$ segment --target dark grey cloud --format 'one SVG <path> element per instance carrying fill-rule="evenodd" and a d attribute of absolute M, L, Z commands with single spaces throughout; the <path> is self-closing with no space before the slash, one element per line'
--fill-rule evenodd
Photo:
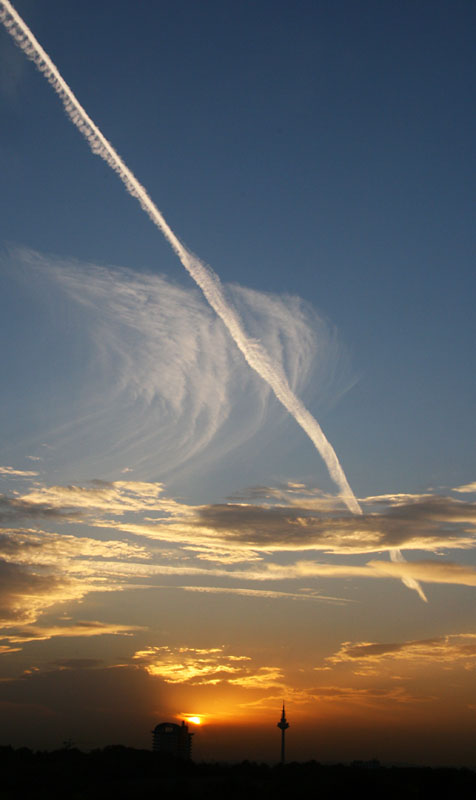
<path fill-rule="evenodd" d="M 400 653 L 423 646 L 427 647 L 439 644 L 444 640 L 441 638 L 432 639 L 409 642 L 387 643 L 363 643 L 346 646 L 345 651 L 346 658 L 350 660 L 356 660 L 365 659 Z"/>
<path fill-rule="evenodd" d="M 27 568 L 0 560 L 0 623 L 7 624 L 31 621 L 35 619 L 39 608 L 44 607 L 52 595 L 57 599 L 61 597 L 68 581 L 62 578 L 46 574 L 39 574 L 31 571 Z"/>
<path fill-rule="evenodd" d="M 78 516 L 78 512 L 65 506 L 64 508 L 56 508 L 46 503 L 33 503 L 23 499 L 19 499 L 4 495 L 0 495 L 0 523 L 15 524 L 16 520 L 29 519 L 42 519 L 49 518 L 58 519 Z"/>
<path fill-rule="evenodd" d="M 43 545 L 40 540 L 27 535 L 25 537 L 24 531 L 20 530 L 8 530 L 8 532 L 0 533 L 0 552 L 5 558 L 12 559 L 19 555 L 20 551 L 24 554 L 31 552 L 37 552 L 41 550 Z"/>
<path fill-rule="evenodd" d="M 197 509 L 195 525 L 210 528 L 230 542 L 261 548 L 295 549 L 300 548 L 314 548 L 332 552 L 368 552 L 398 548 L 415 549 L 434 549 L 444 547 L 472 547 L 476 542 L 476 504 L 458 501 L 450 497 L 433 496 L 415 500 L 358 516 L 342 513 L 332 513 L 309 508 L 307 504 L 275 505 L 271 507 L 260 505 L 231 503 L 205 506 Z"/>
<path fill-rule="evenodd" d="M 92 587 L 86 582 L 53 571 L 48 567 L 13 563 L 0 559 L 0 627 L 3 628 L 2 635 L 3 640 L 17 641 L 35 638 L 50 638 L 50 633 L 43 631 L 31 631 L 29 627 L 36 622 L 43 612 L 59 603 L 79 601 Z M 61 631 L 54 631 L 54 635 L 60 635 Z M 15 633 L 16 627 L 20 630 Z"/>
<path fill-rule="evenodd" d="M 151 731 L 154 725 L 169 717 L 163 682 L 158 678 L 149 675 L 143 668 L 125 666 L 86 668 L 81 665 L 65 669 L 63 664 L 56 669 L 34 671 L 19 678 L 0 683 L 0 705 L 3 729 L 8 732 L 8 741 L 14 746 L 27 746 L 40 749 L 59 748 L 66 739 L 71 739 L 77 747 L 87 749 L 117 743 L 139 747 L 151 748 Z"/>
<path fill-rule="evenodd" d="M 336 665 L 341 662 L 353 662 L 374 663 L 388 658 L 404 660 L 409 662 L 414 661 L 440 662 L 449 663 L 461 661 L 466 662 L 470 668 L 474 668 L 474 660 L 476 656 L 476 633 L 457 633 L 428 639 L 396 642 L 343 642 L 339 650 L 334 654 L 325 660 Z"/>

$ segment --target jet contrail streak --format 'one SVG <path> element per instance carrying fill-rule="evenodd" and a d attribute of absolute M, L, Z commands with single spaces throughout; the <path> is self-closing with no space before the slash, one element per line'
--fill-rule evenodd
<path fill-rule="evenodd" d="M 292 390 L 280 365 L 272 363 L 267 352 L 257 340 L 252 339 L 247 335 L 237 314 L 226 300 L 220 279 L 216 273 L 183 245 L 168 224 L 144 188 L 91 119 L 36 38 L 8 0 L 0 0 L 0 20 L 18 45 L 44 76 L 59 96 L 70 119 L 83 135 L 93 152 L 101 157 L 119 176 L 129 194 L 137 199 L 142 207 L 167 240 L 192 278 L 201 289 L 207 301 L 222 321 L 247 363 L 270 387 L 279 401 L 294 418 L 311 440 L 323 459 L 332 478 L 339 490 L 339 496 L 353 514 L 362 514 L 362 510 L 348 482 L 334 449 L 326 437 L 319 424 Z M 427 601 L 419 583 L 412 578 L 403 578 L 404 584 L 418 593 L 422 599 Z M 391 554 L 392 561 L 404 560 L 400 551 L 396 548 Z"/>
<path fill-rule="evenodd" d="M 247 335 L 237 314 L 226 300 L 220 278 L 183 245 L 168 224 L 145 190 L 89 116 L 33 34 L 8 0 L 0 0 L 0 20 L 18 45 L 53 87 L 63 103 L 66 113 L 85 138 L 93 152 L 103 158 L 106 162 L 119 176 L 129 193 L 138 199 L 141 206 L 165 237 L 185 268 L 200 288 L 210 305 L 220 318 L 249 365 L 271 388 L 278 399 L 308 435 L 323 459 L 333 480 L 338 487 L 341 499 L 354 514 L 362 514 L 361 508 L 348 482 L 335 452 L 318 423 L 293 392 L 284 373 L 279 365 L 273 364 L 261 344 Z"/>
<path fill-rule="evenodd" d="M 420 583 L 415 579 L 411 577 L 406 576 L 402 578 L 403 584 L 409 588 L 417 592 L 420 597 L 424 602 L 428 602 L 427 598 L 421 587 Z M 397 563 L 406 563 L 406 560 L 399 549 L 395 548 L 390 551 L 390 558 L 392 562 Z"/>

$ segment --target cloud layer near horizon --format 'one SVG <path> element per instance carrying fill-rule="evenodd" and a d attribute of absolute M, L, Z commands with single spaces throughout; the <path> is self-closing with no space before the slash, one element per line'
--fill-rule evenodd
<path fill-rule="evenodd" d="M 436 494 L 375 497 L 362 500 L 365 511 L 361 517 L 341 513 L 334 498 L 302 484 L 291 483 L 275 487 L 255 487 L 222 504 L 196 506 L 168 497 L 162 484 L 142 481 L 93 481 L 85 485 L 43 486 L 35 476 L 23 477 L 23 492 L 0 496 L 3 529 L 0 535 L 0 569 L 3 574 L 1 608 L 4 628 L 34 624 L 46 610 L 60 603 L 73 604 L 91 592 L 122 591 L 133 588 L 161 587 L 165 577 L 168 588 L 189 592 L 240 594 L 244 597 L 341 603 L 351 600 L 335 589 L 323 589 L 322 580 L 357 579 L 411 579 L 431 583 L 476 587 L 476 568 L 441 558 L 442 551 L 474 550 L 476 529 L 476 503 Z M 392 562 L 386 557 L 396 546 L 419 554 L 409 562 Z"/>
<path fill-rule="evenodd" d="M 203 714 L 205 724 L 225 725 L 273 719 L 284 696 L 294 729 L 313 723 L 317 715 L 327 726 L 375 722 L 377 729 L 383 717 L 403 726 L 431 725 L 449 699 L 463 720 L 472 713 L 470 701 L 476 657 L 476 633 L 462 627 L 437 635 L 423 639 L 374 638 L 345 641 L 343 636 L 319 643 L 324 620 L 334 618 L 334 611 L 354 619 L 362 581 L 380 581 L 382 603 L 391 583 L 406 577 L 432 584 L 476 587 L 476 568 L 449 560 L 444 554 L 468 554 L 476 539 L 476 505 L 471 484 L 439 494 L 391 494 L 360 499 L 365 511 L 360 518 L 343 512 L 335 498 L 301 482 L 246 488 L 221 504 L 195 505 L 169 496 L 161 483 L 129 480 L 65 485 L 43 483 L 39 474 L 27 475 L 11 467 L 1 478 L 11 491 L 1 497 L 2 527 L 0 531 L 0 654 L 10 675 L 0 682 L 0 704 L 13 729 L 27 712 L 35 720 L 63 721 L 54 698 L 78 685 L 94 696 L 122 683 L 144 693 L 142 728 L 148 732 L 147 714 L 179 720 L 188 714 Z M 293 619 L 307 619 L 304 645 L 283 647 L 281 635 L 243 636 L 243 623 L 261 615 L 278 620 L 293 612 L 290 604 L 298 604 Z M 217 596 L 239 616 L 217 634 L 195 620 Z M 78 730 L 96 716 L 79 701 L 71 700 Z M 387 558 L 396 544 L 411 551 L 412 561 L 395 563 Z M 15 673 L 14 664 L 28 665 L 22 674 Z M 350 594 L 346 580 L 350 578 L 358 589 Z M 41 698 L 41 706 L 30 706 L 30 697 Z M 460 688 L 455 692 L 447 687 L 449 679 Z M 135 616 L 123 613 L 137 604 Z M 157 608 L 165 609 L 157 625 Z M 112 703 L 108 716 L 116 720 Z"/>

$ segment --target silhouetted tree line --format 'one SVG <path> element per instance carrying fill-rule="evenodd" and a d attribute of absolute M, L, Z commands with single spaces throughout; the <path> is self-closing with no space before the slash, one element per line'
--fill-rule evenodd
<path fill-rule="evenodd" d="M 239 764 L 203 763 L 184 762 L 161 754 L 119 746 L 110 746 L 86 753 L 71 747 L 51 752 L 34 752 L 26 748 L 0 747 L 0 800 L 27 798 L 49 798 L 56 796 L 73 800 L 104 800 L 105 795 L 116 800 L 175 797 L 197 799 L 220 798 L 227 800 L 234 798 L 277 798 L 326 800 L 363 794 L 365 799 L 382 798 L 393 800 L 444 797 L 459 799 L 476 797 L 476 772 L 469 769 L 410 767 L 385 767 L 376 762 L 329 765 L 323 765 L 315 761 L 274 766 L 246 761 Z"/>

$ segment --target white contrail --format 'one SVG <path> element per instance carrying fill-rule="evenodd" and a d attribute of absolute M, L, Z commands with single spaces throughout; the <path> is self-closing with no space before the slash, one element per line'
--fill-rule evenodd
<path fill-rule="evenodd" d="M 322 457 L 333 480 L 339 489 L 339 496 L 353 514 L 362 514 L 362 510 L 349 484 L 335 452 L 318 423 L 291 389 L 288 381 L 280 365 L 273 363 L 260 343 L 247 335 L 237 314 L 225 298 L 221 282 L 217 274 L 184 246 L 172 230 L 141 184 L 91 119 L 36 38 L 8 0 L 0 0 L 0 20 L 18 45 L 48 81 L 60 98 L 70 119 L 83 135 L 93 152 L 103 158 L 106 162 L 119 176 L 130 195 L 137 198 L 141 206 L 162 233 L 225 326 L 250 367 L 269 385 L 277 398 L 294 418 L 309 437 Z M 427 601 L 419 583 L 411 578 L 403 578 L 404 584 L 418 592 L 422 599 Z M 400 551 L 396 549 L 390 553 L 392 560 L 404 560 Z"/>
<path fill-rule="evenodd" d="M 195 255 L 185 248 L 170 227 L 143 187 L 91 119 L 33 34 L 8 0 L 0 0 L 0 20 L 18 45 L 49 82 L 62 101 L 67 114 L 85 138 L 93 152 L 103 158 L 119 176 L 129 193 L 138 199 L 141 206 L 164 235 L 186 269 L 202 291 L 206 299 L 222 321 L 249 365 L 271 388 L 277 398 L 307 434 L 322 457 L 343 501 L 354 514 L 362 514 L 361 508 L 348 482 L 335 452 L 318 423 L 292 391 L 282 369 L 271 361 L 267 353 L 260 343 L 247 335 L 237 314 L 226 300 L 219 277 Z"/>
<path fill-rule="evenodd" d="M 419 582 L 411 577 L 405 576 L 401 578 L 404 585 L 413 590 L 417 592 L 420 597 L 424 602 L 428 602 L 427 598 Z M 390 557 L 392 562 L 397 563 L 407 563 L 401 552 L 398 548 L 390 550 Z"/>

